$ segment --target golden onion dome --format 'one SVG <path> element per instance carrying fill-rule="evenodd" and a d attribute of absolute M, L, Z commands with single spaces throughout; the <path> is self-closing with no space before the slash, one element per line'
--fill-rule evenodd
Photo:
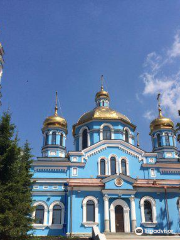
<path fill-rule="evenodd" d="M 174 129 L 174 125 L 173 121 L 169 118 L 167 118 L 163 116 L 162 115 L 161 109 L 159 105 L 159 117 L 155 119 L 151 122 L 150 127 L 151 133 L 156 130 L 165 129 Z"/>
<path fill-rule="evenodd" d="M 67 122 L 64 118 L 59 116 L 58 114 L 57 99 L 57 91 L 56 93 L 56 101 L 55 112 L 53 116 L 50 116 L 45 119 L 43 124 L 43 128 L 51 127 L 55 127 L 62 128 L 67 132 Z"/>
<path fill-rule="evenodd" d="M 97 92 L 96 95 L 95 100 L 96 102 L 98 98 L 108 98 L 106 99 L 110 100 L 109 93 L 103 89 L 103 86 L 101 86 L 101 91 Z"/>
<path fill-rule="evenodd" d="M 124 115 L 108 107 L 97 107 L 93 109 L 93 110 L 86 113 L 81 116 L 77 123 L 77 125 L 80 125 L 84 123 L 88 122 L 92 120 L 124 120 L 126 122 L 131 123 L 129 119 Z"/>

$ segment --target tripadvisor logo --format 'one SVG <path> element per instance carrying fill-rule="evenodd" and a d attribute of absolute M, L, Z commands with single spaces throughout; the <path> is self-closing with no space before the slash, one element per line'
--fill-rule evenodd
<path fill-rule="evenodd" d="M 142 235 L 143 233 L 143 229 L 141 227 L 137 227 L 135 230 L 136 235 Z"/>

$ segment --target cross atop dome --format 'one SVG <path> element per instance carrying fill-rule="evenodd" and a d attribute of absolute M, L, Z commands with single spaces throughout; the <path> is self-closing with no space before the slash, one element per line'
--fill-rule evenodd
<path fill-rule="evenodd" d="M 104 90 L 103 84 L 104 78 L 102 74 L 101 77 L 101 90 L 98 92 L 96 94 L 95 100 L 97 107 L 109 107 L 109 101 L 110 99 L 109 94 L 108 92 Z"/>

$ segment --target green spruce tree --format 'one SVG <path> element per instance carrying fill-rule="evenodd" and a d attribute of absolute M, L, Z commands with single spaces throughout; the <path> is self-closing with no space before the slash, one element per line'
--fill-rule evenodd
<path fill-rule="evenodd" d="M 5 112 L 1 119 L 0 124 L 0 239 L 6 240 L 19 240 L 28 238 L 28 231 L 32 230 L 32 223 L 31 214 L 33 210 L 32 206 L 31 193 L 31 175 L 30 171 L 31 159 L 31 155 L 29 145 L 26 141 L 23 149 L 18 146 L 18 139 L 15 133 L 15 125 L 11 123 L 11 115 Z"/>

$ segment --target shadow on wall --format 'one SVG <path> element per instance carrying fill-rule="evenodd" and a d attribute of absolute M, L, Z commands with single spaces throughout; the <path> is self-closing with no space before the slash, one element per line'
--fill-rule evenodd
<path fill-rule="evenodd" d="M 158 224 L 157 227 L 162 230 L 171 230 L 173 223 L 174 222 L 169 219 L 169 223 L 168 221 L 167 214 L 165 207 L 164 210 L 161 206 L 159 214 L 157 216 L 157 220 Z"/>

